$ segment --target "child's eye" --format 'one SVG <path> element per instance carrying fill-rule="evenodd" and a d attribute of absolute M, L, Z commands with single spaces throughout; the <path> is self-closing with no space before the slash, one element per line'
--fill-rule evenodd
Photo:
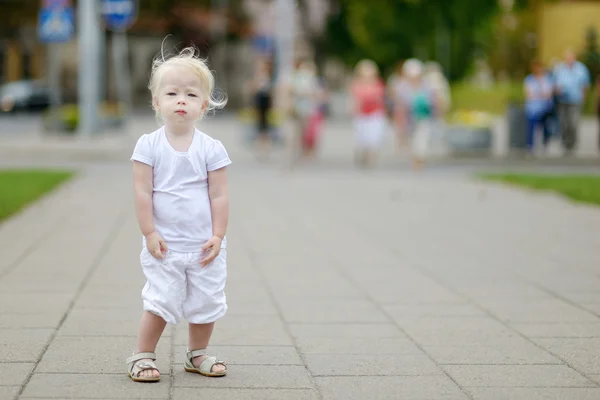
<path fill-rule="evenodd" d="M 191 93 L 188 95 L 191 97 L 197 97 L 195 94 Z"/>
<path fill-rule="evenodd" d="M 170 92 L 166 94 L 169 96 L 173 96 L 177 94 L 174 92 Z"/>

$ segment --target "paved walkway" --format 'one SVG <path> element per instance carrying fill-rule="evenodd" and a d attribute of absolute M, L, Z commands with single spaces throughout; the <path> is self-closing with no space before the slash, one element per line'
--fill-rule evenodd
<path fill-rule="evenodd" d="M 288 173 L 258 162 L 241 150 L 234 134 L 222 137 L 235 163 L 230 172 L 232 206 L 229 251 L 228 314 L 217 326 L 211 348 L 230 363 L 230 375 L 218 380 L 184 373 L 182 366 L 187 331 L 184 324 L 168 328 L 157 349 L 163 380 L 157 384 L 135 384 L 126 377 L 124 360 L 133 349 L 141 307 L 139 294 L 143 283 L 138 257 L 141 241 L 133 214 L 130 165 L 123 163 L 82 165 L 77 178 L 0 227 L 0 399 L 187 399 L 191 398 L 300 400 L 335 399 L 479 399 L 483 400 L 600 399 L 600 210 L 571 204 L 556 197 L 485 185 L 460 176 L 426 173 L 419 177 L 400 171 L 359 172 L 341 168 L 310 168 Z M 218 135 L 222 127 L 213 121 L 210 131 Z"/>

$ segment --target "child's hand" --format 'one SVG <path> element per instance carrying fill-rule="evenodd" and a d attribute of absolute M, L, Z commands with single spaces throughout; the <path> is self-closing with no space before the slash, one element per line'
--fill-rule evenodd
<path fill-rule="evenodd" d="M 152 256 L 158 259 L 162 259 L 166 254 L 167 250 L 167 246 L 164 240 L 156 231 L 146 236 L 146 246 L 148 250 Z"/>
<path fill-rule="evenodd" d="M 203 268 L 208 265 L 217 257 L 220 252 L 222 241 L 221 237 L 214 236 L 206 242 L 202 248 L 202 252 L 206 255 L 202 258 L 200 262 Z"/>

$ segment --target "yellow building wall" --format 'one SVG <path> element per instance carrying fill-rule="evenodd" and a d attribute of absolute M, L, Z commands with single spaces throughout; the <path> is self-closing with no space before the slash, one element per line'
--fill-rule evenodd
<path fill-rule="evenodd" d="M 596 28 L 600 41 L 600 1 L 586 0 L 576 1 L 567 2 L 544 4 L 539 11 L 538 20 L 538 56 L 543 62 L 547 64 L 555 58 L 562 59 L 564 53 L 567 48 L 573 49 L 577 54 L 584 50 L 586 41 L 585 37 L 588 28 L 592 26 Z"/>

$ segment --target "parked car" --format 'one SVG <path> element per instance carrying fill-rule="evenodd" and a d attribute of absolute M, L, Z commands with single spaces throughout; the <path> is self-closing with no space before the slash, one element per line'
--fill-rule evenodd
<path fill-rule="evenodd" d="M 44 110 L 50 106 L 50 92 L 48 88 L 43 82 L 30 80 L 22 80 L 7 83 L 0 86 L 0 110 L 4 112 L 35 111 Z"/>

